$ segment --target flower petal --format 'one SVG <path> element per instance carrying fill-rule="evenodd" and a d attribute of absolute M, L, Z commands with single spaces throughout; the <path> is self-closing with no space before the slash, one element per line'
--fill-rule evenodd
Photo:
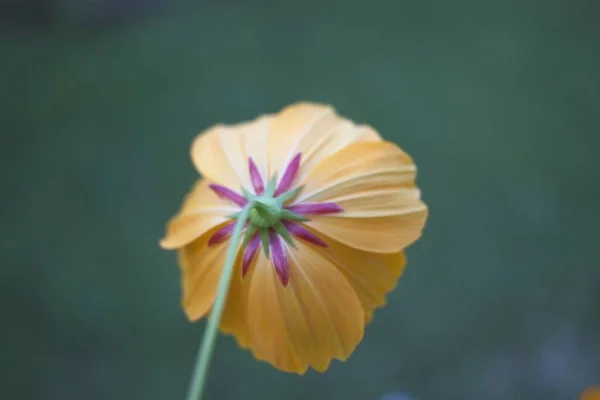
<path fill-rule="evenodd" d="M 229 241 L 210 246 L 208 244 L 208 239 L 220 228 L 216 228 L 187 246 L 179 250 L 180 267 L 182 272 L 182 283 L 183 291 L 182 306 L 189 320 L 195 321 L 210 314 L 215 298 L 226 256 Z M 220 328 L 224 333 L 233 335 L 239 345 L 243 348 L 248 348 L 250 344 L 250 335 L 246 316 L 249 284 L 243 284 L 242 269 L 242 252 L 238 250 L 237 256 L 224 310 L 220 323 Z"/>
<path fill-rule="evenodd" d="M 249 326 L 247 320 L 247 315 L 248 293 L 249 285 L 245 283 L 242 270 L 243 266 L 242 260 L 245 255 L 240 251 L 237 258 L 234 272 L 232 277 L 224 311 L 220 324 L 220 328 L 224 333 L 233 335 L 240 347 L 247 348 L 250 346 L 250 339 Z M 253 257 L 250 261 L 249 269 L 253 268 L 253 264 L 257 257 Z M 253 240 L 251 240 L 248 246 L 251 246 Z M 256 246 L 257 249 L 260 242 Z"/>
<path fill-rule="evenodd" d="M 216 125 L 199 134 L 192 144 L 191 156 L 195 166 L 202 175 L 219 184 L 234 190 L 244 187 L 248 190 L 254 190 L 247 160 L 252 157 L 258 171 L 263 177 L 268 176 L 267 141 L 272 120 L 272 116 L 262 116 L 252 121 L 233 125 Z"/>
<path fill-rule="evenodd" d="M 287 249 L 290 267 L 290 279 L 287 288 L 282 285 L 271 264 L 261 251 L 257 263 L 249 274 L 248 307 L 247 311 L 251 342 L 251 348 L 256 358 L 270 363 L 280 370 L 302 374 L 310 366 L 319 371 L 326 370 L 332 358 L 346 360 L 363 337 L 364 323 L 364 312 L 359 300 L 349 283 L 334 265 L 309 246 L 299 241 L 296 250 Z"/>
<path fill-rule="evenodd" d="M 211 246 L 207 245 L 210 238 L 215 230 L 213 230 L 202 236 L 190 244 L 179 249 L 179 262 L 182 272 L 182 276 L 183 296 L 182 303 L 185 313 L 191 321 L 197 320 L 204 316 L 212 306 L 215 298 L 218 284 L 225 259 L 229 241 L 222 242 Z"/>
<path fill-rule="evenodd" d="M 199 180 L 194 186 L 189 194 L 186 196 L 179 212 L 168 222 L 165 237 L 161 240 L 160 245 L 166 249 L 173 249 L 181 247 L 193 241 L 209 230 L 222 223 L 227 221 L 226 215 L 239 211 L 239 208 L 232 204 L 228 201 L 217 196 L 209 187 L 210 183 L 205 180 Z"/>
<path fill-rule="evenodd" d="M 420 199 L 420 191 L 414 185 L 416 169 L 410 157 L 395 145 L 388 142 L 372 142 L 352 144 L 321 163 L 304 181 L 305 188 L 295 201 L 296 205 L 306 202 L 332 202 L 340 206 L 344 211 L 338 214 L 313 217 L 305 224 L 349 246 L 368 251 L 387 253 L 399 252 L 412 243 L 420 236 L 428 214 L 427 207 Z"/>
<path fill-rule="evenodd" d="M 182 277 L 183 294 L 182 305 L 187 316 L 191 321 L 195 321 L 205 316 L 209 316 L 216 297 L 217 290 L 225 260 L 229 241 L 212 246 L 207 246 L 207 239 L 214 232 L 210 232 L 179 251 L 180 262 L 183 278 Z M 223 314 L 220 323 L 220 328 L 224 333 L 233 335 L 240 346 L 247 349 L 250 345 L 250 335 L 246 315 L 249 285 L 242 284 L 242 252 L 238 250 L 229 289 Z"/>
<path fill-rule="evenodd" d="M 344 245 L 330 238 L 324 238 L 328 248 L 315 248 L 322 256 L 334 264 L 346 278 L 355 291 L 364 309 L 366 321 L 370 321 L 375 308 L 384 306 L 386 302 L 385 295 L 395 287 L 406 266 L 406 259 L 403 252 L 385 254 L 362 251 Z"/>
<path fill-rule="evenodd" d="M 366 141 L 380 141 L 379 135 L 370 127 L 362 125 L 356 125 L 350 121 L 339 116 L 331 106 L 306 102 L 300 102 L 285 108 L 275 117 L 269 139 L 269 156 L 271 173 L 278 171 L 281 175 L 284 169 L 298 153 L 302 153 L 301 167 L 298 176 L 298 182 L 302 180 L 312 169 L 324 160 L 352 143 Z"/>
<path fill-rule="evenodd" d="M 427 217 L 426 209 L 422 212 L 412 212 L 404 216 L 396 216 L 373 218 L 342 218 L 317 216 L 304 224 L 319 232 L 331 237 L 348 246 L 365 251 L 381 253 L 393 253 L 401 251 L 407 247 L 420 237 L 424 223 Z"/>

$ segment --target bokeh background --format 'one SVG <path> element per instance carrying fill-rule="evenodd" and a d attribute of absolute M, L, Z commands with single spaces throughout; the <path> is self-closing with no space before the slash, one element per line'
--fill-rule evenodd
<path fill-rule="evenodd" d="M 420 167 L 418 180 L 431 215 L 423 238 L 408 250 L 409 266 L 397 289 L 389 297 L 389 306 L 377 312 L 363 342 L 347 363 L 334 362 L 327 374 L 287 375 L 253 359 L 249 352 L 238 349 L 230 337 L 220 337 L 206 399 L 375 400 L 405 396 L 415 400 L 576 399 L 586 387 L 600 383 L 600 156 L 600 2 L 592 0 L 317 1 L 283 2 L 260 0 L 1 0 L 0 5 L 0 151 L 1 352 L 0 399 L 183 399 L 205 323 L 188 324 L 180 307 L 179 273 L 174 254 L 158 249 L 163 227 L 197 176 L 188 157 L 189 145 L 199 131 L 217 122 L 236 122 L 275 111 L 300 99 L 332 103 L 342 115 L 371 124 L 410 153 Z"/>

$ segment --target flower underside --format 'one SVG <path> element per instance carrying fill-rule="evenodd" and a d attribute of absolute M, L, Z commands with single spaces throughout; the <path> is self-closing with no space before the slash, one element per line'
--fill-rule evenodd
<path fill-rule="evenodd" d="M 261 244 L 266 257 L 270 258 L 281 283 L 286 287 L 289 282 L 289 262 L 285 248 L 287 244 L 295 249 L 294 238 L 300 239 L 318 246 L 327 247 L 327 243 L 302 225 L 312 215 L 325 215 L 338 213 L 344 211 L 339 205 L 330 202 L 312 203 L 300 203 L 290 204 L 302 190 L 302 186 L 293 186 L 300 166 L 301 153 L 298 153 L 287 165 L 278 183 L 274 175 L 265 187 L 263 178 L 252 158 L 249 158 L 249 172 L 254 192 L 254 194 L 242 187 L 241 194 L 230 188 L 212 183 L 209 187 L 219 196 L 237 205 L 240 209 L 247 206 L 251 207 L 245 227 L 244 238 L 242 244 L 243 253 L 242 262 L 242 277 L 246 274 Z M 231 220 L 211 236 L 208 242 L 209 246 L 223 242 L 231 236 L 240 212 L 228 216 Z"/>

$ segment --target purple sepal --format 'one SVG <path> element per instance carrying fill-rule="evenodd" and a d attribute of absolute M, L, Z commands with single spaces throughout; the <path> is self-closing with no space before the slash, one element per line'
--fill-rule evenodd
<path fill-rule="evenodd" d="M 255 192 L 257 195 L 261 195 L 264 191 L 264 185 L 263 180 L 260 174 L 256 165 L 251 157 L 249 159 L 249 172 L 253 187 L 254 187 Z"/>
<path fill-rule="evenodd" d="M 241 207 L 245 206 L 247 203 L 247 199 L 241 195 L 230 189 L 224 186 L 216 184 L 210 184 L 209 187 L 220 197 L 228 200 L 233 202 Z"/>
<path fill-rule="evenodd" d="M 287 286 L 289 282 L 289 263 L 284 247 L 282 238 L 272 229 L 269 232 L 269 246 L 273 264 L 281 282 L 285 286 Z"/>
<path fill-rule="evenodd" d="M 287 230 L 294 236 L 298 238 L 321 247 L 327 247 L 326 242 L 321 239 L 313 233 L 301 225 L 297 223 L 289 221 L 284 221 L 283 223 Z"/>
<path fill-rule="evenodd" d="M 290 162 L 287 166 L 283 175 L 279 183 L 274 195 L 276 197 L 290 189 L 297 174 L 300 166 L 301 157 L 301 153 L 298 153 Z"/>
<path fill-rule="evenodd" d="M 305 215 L 324 215 L 338 213 L 344 211 L 341 207 L 335 203 L 329 202 L 323 203 L 302 203 L 290 206 L 288 209 L 298 214 Z"/>
<path fill-rule="evenodd" d="M 232 221 L 215 232 L 210 238 L 207 245 L 211 246 L 222 242 L 228 239 L 231 235 L 235 227 L 235 223 L 236 222 Z"/>
<path fill-rule="evenodd" d="M 257 231 L 253 236 L 248 243 L 243 255 L 242 268 L 242 277 L 246 275 L 253 259 L 260 245 L 260 236 Z"/>

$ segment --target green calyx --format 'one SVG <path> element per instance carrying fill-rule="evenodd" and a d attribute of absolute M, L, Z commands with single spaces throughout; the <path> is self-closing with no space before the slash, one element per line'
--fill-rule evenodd
<path fill-rule="evenodd" d="M 307 221 L 307 218 L 288 209 L 284 208 L 285 204 L 298 195 L 303 187 L 296 188 L 273 198 L 274 188 L 274 183 L 270 182 L 263 195 L 255 195 L 242 188 L 242 193 L 248 200 L 251 205 L 248 215 L 248 226 L 246 230 L 242 245 L 245 248 L 251 239 L 257 232 L 260 236 L 264 252 L 269 258 L 269 231 L 273 230 L 291 246 L 296 247 L 290 234 L 283 223 L 285 221 Z M 239 216 L 239 212 L 228 216 L 236 220 Z"/>
<path fill-rule="evenodd" d="M 275 226 L 282 218 L 282 212 L 283 208 L 282 204 L 277 201 L 277 199 L 260 196 L 254 200 L 254 205 L 249 214 L 249 219 L 250 223 L 258 228 L 267 228 Z"/>

